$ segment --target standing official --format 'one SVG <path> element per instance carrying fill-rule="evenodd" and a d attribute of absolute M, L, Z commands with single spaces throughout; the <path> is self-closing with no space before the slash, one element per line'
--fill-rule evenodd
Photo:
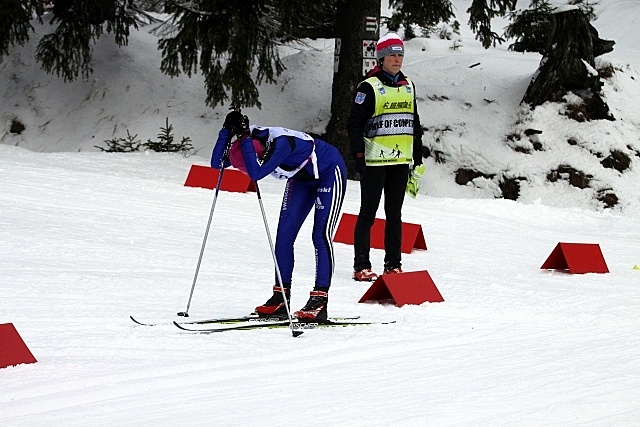
<path fill-rule="evenodd" d="M 389 33 L 378 40 L 376 47 L 378 64 L 358 86 L 347 125 L 351 152 L 355 161 L 355 169 L 360 175 L 361 200 L 359 213 L 354 232 L 354 267 L 353 279 L 357 281 L 375 281 L 378 276 L 372 269 L 370 258 L 370 233 L 383 191 L 385 199 L 384 206 L 386 221 L 384 241 L 385 245 L 384 274 L 402 273 L 401 263 L 402 223 L 401 212 L 410 169 L 422 164 L 422 131 L 417 110 L 414 84 L 401 72 L 405 51 L 403 42 L 397 34 Z"/>

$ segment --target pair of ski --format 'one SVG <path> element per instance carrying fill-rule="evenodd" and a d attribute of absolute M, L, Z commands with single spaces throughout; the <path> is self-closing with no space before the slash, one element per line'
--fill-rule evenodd
<path fill-rule="evenodd" d="M 388 322 L 380 322 L 360 321 L 359 317 L 347 317 L 331 318 L 327 320 L 314 322 L 306 322 L 295 319 L 290 323 L 287 319 L 267 319 L 261 318 L 256 315 L 251 315 L 247 316 L 198 320 L 178 322 L 173 320 L 171 323 L 148 323 L 142 322 L 130 315 L 130 319 L 138 325 L 151 326 L 171 324 L 182 330 L 191 332 L 210 333 L 221 332 L 233 330 L 250 330 L 266 328 L 268 329 L 281 328 L 291 328 L 295 330 L 299 330 L 314 329 L 324 327 L 348 326 L 395 323 L 394 321 Z"/>

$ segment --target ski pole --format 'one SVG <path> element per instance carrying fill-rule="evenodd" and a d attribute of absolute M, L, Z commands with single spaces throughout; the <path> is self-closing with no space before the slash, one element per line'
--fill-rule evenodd
<path fill-rule="evenodd" d="M 226 146 L 222 157 L 220 171 L 216 186 L 213 200 L 201 248 L 189 297 L 185 312 L 178 312 L 177 315 L 184 317 L 189 317 L 189 310 L 198 276 L 207 240 L 218 195 L 220 189 L 224 171 L 225 169 L 225 163 L 228 157 L 231 143 L 231 137 Z"/>
<path fill-rule="evenodd" d="M 273 243 L 272 240 L 265 212 L 259 188 L 257 181 L 254 181 L 254 183 L 265 227 L 267 236 L 269 243 L 275 267 L 277 279 L 279 283 L 283 298 L 289 322 L 289 326 L 292 331 L 293 337 L 297 337 L 303 334 L 303 331 L 299 330 L 295 330 L 293 327 L 293 322 L 288 301 L 285 292 L 280 270 L 278 264 Z"/>

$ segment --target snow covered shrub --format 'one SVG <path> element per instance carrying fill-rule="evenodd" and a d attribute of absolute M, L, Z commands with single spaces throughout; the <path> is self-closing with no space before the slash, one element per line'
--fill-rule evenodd
<path fill-rule="evenodd" d="M 136 140 L 137 134 L 132 136 L 127 129 L 127 138 L 113 138 L 109 140 L 104 141 L 107 145 L 106 149 L 102 147 L 98 146 L 94 146 L 102 151 L 107 152 L 139 152 L 141 144 L 140 140 Z"/>
<path fill-rule="evenodd" d="M 160 127 L 161 131 L 158 135 L 158 141 L 154 141 L 149 138 L 146 143 L 142 143 L 137 139 L 137 134 L 132 136 L 127 129 L 127 138 L 115 138 L 103 141 L 107 144 L 107 148 L 94 146 L 104 152 L 137 152 L 143 149 L 158 152 L 166 152 L 181 153 L 186 157 L 195 154 L 197 150 L 192 146 L 190 137 L 183 137 L 179 143 L 174 142 L 173 127 L 166 117 L 166 123 L 165 127 Z"/>
<path fill-rule="evenodd" d="M 590 182 L 593 177 L 592 175 L 589 175 L 570 166 L 566 165 L 560 165 L 557 169 L 550 171 L 547 175 L 547 180 L 550 182 L 556 182 L 561 179 L 568 181 L 570 185 L 582 189 L 589 187 Z"/>
<path fill-rule="evenodd" d="M 608 190 L 603 190 L 598 193 L 598 195 L 597 199 L 605 205 L 605 207 L 609 208 L 613 208 L 614 206 L 618 204 L 618 198 L 615 194 L 611 192 L 611 189 L 606 189 Z"/>
<path fill-rule="evenodd" d="M 191 139 L 188 137 L 183 137 L 180 143 L 174 142 L 173 127 L 168 121 L 167 117 L 165 127 L 161 127 L 161 131 L 158 135 L 159 142 L 148 139 L 146 143 L 142 145 L 147 149 L 158 152 L 178 152 L 182 153 L 186 156 L 190 154 L 195 154 L 195 150 L 191 143 Z"/>
<path fill-rule="evenodd" d="M 631 162 L 631 158 L 625 153 L 619 150 L 612 150 L 608 157 L 601 161 L 602 166 L 606 168 L 615 169 L 620 172 L 622 172 L 629 169 Z"/>
<path fill-rule="evenodd" d="M 10 133 L 17 134 L 21 134 L 25 129 L 25 125 L 17 119 L 15 118 L 11 120 Z"/>
<path fill-rule="evenodd" d="M 520 193 L 520 181 L 525 180 L 525 178 L 518 177 L 514 178 L 509 178 L 503 177 L 499 183 L 499 187 L 502 192 L 502 198 L 510 200 L 518 200 Z"/>
<path fill-rule="evenodd" d="M 488 180 L 492 180 L 495 176 L 495 174 L 487 174 L 471 169 L 461 168 L 456 171 L 455 176 L 455 182 L 460 185 L 466 185 L 470 182 L 477 178 L 482 177 Z"/>

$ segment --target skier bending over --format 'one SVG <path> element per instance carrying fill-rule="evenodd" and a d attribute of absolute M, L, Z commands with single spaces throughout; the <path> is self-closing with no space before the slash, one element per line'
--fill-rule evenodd
<path fill-rule="evenodd" d="M 254 182 L 268 176 L 287 180 L 283 196 L 276 236 L 275 255 L 282 279 L 280 284 L 276 273 L 273 295 L 262 305 L 255 308 L 256 313 L 263 318 L 285 318 L 287 314 L 283 296 L 284 292 L 289 305 L 294 264 L 294 243 L 302 224 L 313 207 L 314 219 L 312 234 L 316 262 L 315 285 L 305 306 L 293 314 L 298 319 L 310 321 L 327 319 L 328 294 L 334 269 L 334 256 L 332 243 L 346 188 L 346 166 L 340 153 L 335 147 L 324 141 L 316 139 L 305 133 L 280 127 L 249 126 L 249 119 L 238 111 L 232 111 L 227 116 L 218 137 L 211 159 L 211 166 L 219 170 L 227 143 L 234 137 L 225 166 L 231 165 L 247 174 Z"/>

